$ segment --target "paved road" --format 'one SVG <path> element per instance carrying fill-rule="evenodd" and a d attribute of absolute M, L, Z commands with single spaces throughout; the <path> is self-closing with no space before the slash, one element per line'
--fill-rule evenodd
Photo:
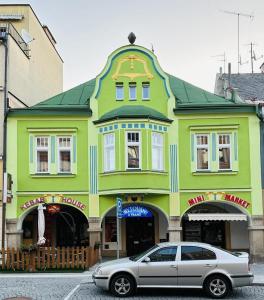
<path fill-rule="evenodd" d="M 35 300 L 50 300 L 48 299 L 57 300 L 92 300 L 114 299 L 110 294 L 95 287 L 92 283 L 88 283 L 84 278 L 76 276 L 77 277 L 49 278 L 8 278 L 0 277 L 0 299 L 2 300 L 8 298 L 22 296 L 31 298 Z M 144 299 L 161 300 L 174 299 L 177 297 L 178 300 L 188 300 L 192 299 L 197 300 L 207 299 L 201 291 L 171 290 L 160 290 L 140 290 L 134 298 L 126 298 L 135 300 Z M 236 289 L 228 299 L 243 300 L 241 299 L 258 300 L 262 300 L 264 293 L 264 286 L 256 286 L 252 287 L 247 287 Z"/>

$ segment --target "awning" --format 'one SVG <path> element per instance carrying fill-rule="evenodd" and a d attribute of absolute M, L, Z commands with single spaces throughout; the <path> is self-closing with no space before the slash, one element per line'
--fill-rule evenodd
<path fill-rule="evenodd" d="M 205 214 L 188 214 L 188 217 L 189 221 L 247 221 L 247 216 L 244 214 L 231 214 L 225 213 L 227 214 L 211 214 L 207 213 Z"/>

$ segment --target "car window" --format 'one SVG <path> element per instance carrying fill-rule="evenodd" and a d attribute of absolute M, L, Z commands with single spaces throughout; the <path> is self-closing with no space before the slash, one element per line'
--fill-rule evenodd
<path fill-rule="evenodd" d="M 149 256 L 151 262 L 155 262 L 170 261 L 175 261 L 175 259 L 177 251 L 177 246 L 172 246 L 174 247 L 170 247 L 162 248 L 156 251 L 150 255 Z"/>
<path fill-rule="evenodd" d="M 181 249 L 181 259 L 182 261 L 191 260 L 212 260 L 216 259 L 216 256 L 214 252 L 210 250 L 201 247 L 193 246 L 182 246 Z"/>

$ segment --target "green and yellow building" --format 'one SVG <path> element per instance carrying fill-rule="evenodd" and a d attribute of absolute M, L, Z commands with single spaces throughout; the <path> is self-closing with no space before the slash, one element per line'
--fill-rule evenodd
<path fill-rule="evenodd" d="M 38 204 L 45 204 L 46 244 L 58 246 L 94 244 L 100 243 L 103 255 L 116 255 L 116 198 L 122 198 L 124 218 L 120 220 L 121 251 L 122 255 L 133 255 L 157 242 L 187 240 L 207 242 L 228 249 L 249 251 L 255 260 L 264 256 L 263 208 L 261 184 L 259 128 L 259 121 L 254 107 L 241 103 L 234 95 L 228 100 L 205 91 L 167 73 L 162 70 L 154 53 L 143 47 L 131 44 L 115 50 L 109 57 L 104 69 L 96 78 L 29 108 L 10 110 L 8 120 L 8 149 L 7 168 L 12 177 L 12 198 L 7 205 L 7 239 L 9 247 L 24 244 L 35 244 L 37 240 Z"/>

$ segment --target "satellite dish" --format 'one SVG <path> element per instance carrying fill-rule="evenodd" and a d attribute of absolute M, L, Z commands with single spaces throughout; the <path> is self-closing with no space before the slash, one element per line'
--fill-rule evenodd
<path fill-rule="evenodd" d="M 30 34 L 24 29 L 21 30 L 21 35 L 25 43 L 27 44 L 34 40 L 34 38 L 32 38 Z"/>

